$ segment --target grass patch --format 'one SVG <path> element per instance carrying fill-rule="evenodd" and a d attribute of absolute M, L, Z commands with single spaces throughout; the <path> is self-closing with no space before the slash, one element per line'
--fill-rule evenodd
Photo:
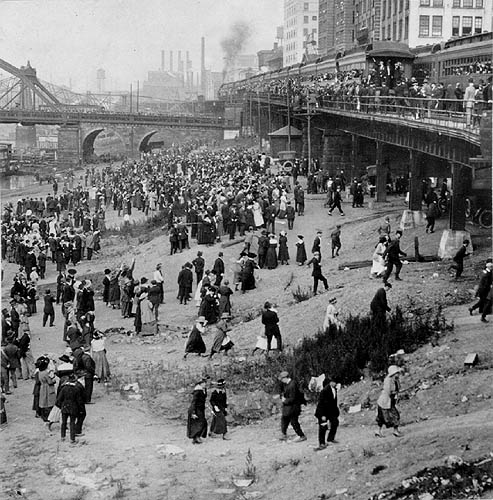
<path fill-rule="evenodd" d="M 312 292 L 308 289 L 302 288 L 299 284 L 296 289 L 292 292 L 293 297 L 296 303 L 299 303 L 308 300 L 312 297 Z"/>

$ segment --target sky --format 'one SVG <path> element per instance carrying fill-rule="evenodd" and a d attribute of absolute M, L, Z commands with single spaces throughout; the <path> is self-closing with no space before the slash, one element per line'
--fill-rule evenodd
<path fill-rule="evenodd" d="M 166 65 L 168 65 L 169 51 L 173 49 L 175 70 L 177 63 L 177 53 L 180 49 L 185 60 L 185 50 L 189 50 L 194 72 L 200 70 L 200 45 L 202 35 L 206 40 L 206 68 L 222 72 L 225 55 L 220 42 L 230 35 L 232 27 L 239 22 L 245 22 L 251 30 L 242 53 L 253 54 L 262 49 L 270 49 L 275 41 L 276 29 L 283 21 L 283 0 L 0 0 L 0 58 L 18 67 L 30 61 L 40 79 L 59 85 L 71 85 L 74 91 L 96 90 L 96 69 L 103 68 L 106 73 L 105 90 L 125 90 L 146 78 L 148 70 L 160 69 L 161 63 L 161 50 L 166 50 Z"/>

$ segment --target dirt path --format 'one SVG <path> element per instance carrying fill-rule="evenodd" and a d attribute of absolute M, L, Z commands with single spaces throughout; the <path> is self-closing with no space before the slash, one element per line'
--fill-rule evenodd
<path fill-rule="evenodd" d="M 337 443 L 323 452 L 314 453 L 317 432 L 312 405 L 304 410 L 301 421 L 309 440 L 299 444 L 278 442 L 279 416 L 273 416 L 255 424 L 231 428 L 231 441 L 212 439 L 200 446 L 194 446 L 186 439 L 183 415 L 175 421 L 151 413 L 144 401 L 128 401 L 98 383 L 95 388 L 94 406 L 89 404 L 83 443 L 75 447 L 60 442 L 58 424 L 50 435 L 31 410 L 32 382 L 23 380 L 7 402 L 9 424 L 0 431 L 2 446 L 0 481 L 5 498 L 47 499 L 209 499 L 258 498 L 315 499 L 324 494 L 329 497 L 347 488 L 342 498 L 362 499 L 393 485 L 425 466 L 442 463 L 444 457 L 451 453 L 470 459 L 490 452 L 493 420 L 491 405 L 492 388 L 489 379 L 488 327 L 479 323 L 479 316 L 469 317 L 464 306 L 448 308 L 446 315 L 455 321 L 457 328 L 435 346 L 425 346 L 409 357 L 409 382 L 426 381 L 430 388 L 417 392 L 410 400 L 401 402 L 404 438 L 374 438 L 374 408 L 352 415 L 343 412 Z M 402 210 L 399 200 L 379 207 L 372 222 L 366 219 L 371 212 L 345 206 L 346 218 L 328 218 L 321 196 L 307 198 L 306 216 L 296 218 L 294 230 L 289 233 L 290 256 L 294 257 L 295 234 L 304 233 L 308 253 L 317 228 L 324 231 L 323 268 L 330 285 L 329 295 L 319 295 L 296 305 L 291 291 L 298 286 L 308 289 L 311 285 L 311 270 L 291 264 L 271 271 L 260 269 L 257 291 L 233 296 L 234 315 L 239 316 L 262 305 L 267 298 L 278 304 L 283 338 L 292 346 L 304 335 L 314 334 L 321 325 L 329 296 L 336 297 L 341 315 L 368 311 L 369 300 L 381 283 L 368 278 L 369 268 L 338 272 L 339 261 L 369 259 L 374 246 L 381 212 L 391 213 L 394 228 Z M 196 255 L 198 247 L 170 257 L 166 235 L 139 246 L 125 248 L 117 238 L 106 242 L 99 260 L 83 261 L 77 268 L 81 277 L 137 257 L 135 276 L 150 276 L 157 262 L 164 262 L 166 303 L 162 309 L 162 320 L 173 325 L 190 326 L 197 312 L 193 303 L 181 307 L 176 300 L 176 277 L 181 266 Z M 389 299 L 392 307 L 412 301 L 425 304 L 461 302 L 475 283 L 479 264 L 466 263 L 465 281 L 452 282 L 442 262 L 405 265 L 403 276 L 405 281 L 395 285 Z M 144 344 L 141 339 L 117 335 L 108 340 L 108 357 L 114 374 L 130 377 L 146 363 L 165 363 L 187 374 L 209 366 L 205 358 L 181 360 L 185 341 L 178 332 Z M 61 333 L 62 323 L 58 308 L 55 328 L 41 328 L 41 313 L 31 318 L 32 350 L 36 357 L 45 352 L 57 358 L 64 350 Z M 262 327 L 259 319 L 235 325 L 232 336 L 237 346 L 233 362 L 249 354 Z M 95 309 L 99 329 L 122 326 L 132 330 L 132 322 L 98 301 Z M 341 391 L 340 403 L 356 404 L 365 394 L 377 395 L 380 384 L 364 381 Z M 250 448 L 256 470 L 256 482 L 241 494 L 231 481 L 245 470 L 246 454 Z M 419 234 L 424 254 L 436 252 L 440 233 L 425 236 L 423 228 L 405 233 L 403 247 L 413 244 L 415 234 Z M 328 238 L 332 226 L 343 222 L 342 258 L 329 259 Z M 461 367 L 466 352 L 478 351 L 486 369 L 464 372 Z M 232 277 L 231 264 L 239 252 L 239 244 L 224 248 L 228 277 Z M 203 249 L 207 265 L 211 266 L 220 248 L 216 246 Z M 6 265 L 4 284 L 10 283 L 16 266 Z M 43 286 L 53 286 L 55 274 L 51 267 Z M 387 466 L 378 476 L 370 474 L 377 465 Z M 162 445 L 178 446 L 174 456 Z M 205 336 L 206 346 L 210 347 L 212 331 Z M 212 365 L 228 362 L 219 357 Z M 444 378 L 432 384 L 439 372 Z M 439 221 L 439 230 L 446 222 Z"/>

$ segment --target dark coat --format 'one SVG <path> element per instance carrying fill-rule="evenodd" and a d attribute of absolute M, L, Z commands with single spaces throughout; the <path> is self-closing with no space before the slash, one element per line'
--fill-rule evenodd
<path fill-rule="evenodd" d="M 306 403 L 304 395 L 300 390 L 298 385 L 293 378 L 289 383 L 284 386 L 283 390 L 282 395 L 285 399 L 283 402 L 282 415 L 283 417 L 298 416 L 301 412 L 301 405 Z"/>
<path fill-rule="evenodd" d="M 83 387 L 78 381 L 70 381 L 64 383 L 60 389 L 57 397 L 56 404 L 63 414 L 67 414 L 75 416 L 85 413 L 85 392 Z"/>
<path fill-rule="evenodd" d="M 225 270 L 225 267 L 224 262 L 222 258 L 218 257 L 215 261 L 214 265 L 213 270 L 216 274 L 218 277 L 224 274 Z"/>
<path fill-rule="evenodd" d="M 392 240 L 382 256 L 385 260 L 386 256 L 389 262 L 395 262 L 399 261 L 399 256 L 401 255 L 405 256 L 408 255 L 404 252 L 400 250 L 400 244 L 398 239 L 393 239 L 395 240 Z"/>
<path fill-rule="evenodd" d="M 315 417 L 320 418 L 325 417 L 330 420 L 338 417 L 340 413 L 337 402 L 337 396 L 338 395 L 334 396 L 332 388 L 329 384 L 324 387 L 320 393 L 318 402 L 315 413 Z"/>
<path fill-rule="evenodd" d="M 308 266 L 312 264 L 313 264 L 312 276 L 318 278 L 322 277 L 322 270 L 320 262 L 316 257 L 314 257 L 308 262 Z"/>
<path fill-rule="evenodd" d="M 376 293 L 371 302 L 370 307 L 372 314 L 385 314 L 385 312 L 389 312 L 391 310 L 387 302 L 386 292 L 384 288 L 379 288 Z"/>

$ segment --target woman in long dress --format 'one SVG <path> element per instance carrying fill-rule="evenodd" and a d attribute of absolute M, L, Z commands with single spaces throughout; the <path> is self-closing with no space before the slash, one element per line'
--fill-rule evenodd
<path fill-rule="evenodd" d="M 274 234 L 269 234 L 269 246 L 267 249 L 265 261 L 265 267 L 268 269 L 274 269 L 278 266 L 277 251 L 278 242 Z"/>
<path fill-rule="evenodd" d="M 41 416 L 45 422 L 48 420 L 48 416 L 56 401 L 56 389 L 55 391 L 56 379 L 54 370 L 52 370 L 48 358 L 45 358 L 38 364 L 39 374 L 38 373 L 40 384 L 39 402 L 38 404 Z"/>
<path fill-rule="evenodd" d="M 110 376 L 110 369 L 108 361 L 106 356 L 105 339 L 104 335 L 98 331 L 93 332 L 93 339 L 91 342 L 91 356 L 95 363 L 95 375 L 98 379 L 98 382 L 105 382 L 109 380 Z"/>
<path fill-rule="evenodd" d="M 153 335 L 157 333 L 158 326 L 153 307 L 153 305 L 148 299 L 148 294 L 147 290 L 143 293 L 141 293 L 139 302 L 140 304 L 140 313 L 142 325 L 141 330 L 142 333 L 145 334 Z"/>
<path fill-rule="evenodd" d="M 307 257 L 306 250 L 304 241 L 304 237 L 301 235 L 297 235 L 298 239 L 296 243 L 297 250 L 296 255 L 296 261 L 299 266 L 303 266 L 307 259 Z"/>
<path fill-rule="evenodd" d="M 206 381 L 202 378 L 196 385 L 193 392 L 190 406 L 188 410 L 187 429 L 187 437 L 191 439 L 193 444 L 202 444 L 201 438 L 207 437 L 207 421 L 205 417 L 205 407 L 207 394 L 206 389 Z"/>
<path fill-rule="evenodd" d="M 234 347 L 234 344 L 228 335 L 228 332 L 232 330 L 228 323 L 230 317 L 228 313 L 223 313 L 220 320 L 216 326 L 216 334 L 213 341 L 210 354 L 209 359 L 212 358 L 215 353 L 220 353 L 222 350 L 225 354 Z"/>
<path fill-rule="evenodd" d="M 225 383 L 224 379 L 220 379 L 214 384 L 215 388 L 212 393 L 210 399 L 210 403 L 212 408 L 213 416 L 210 428 L 209 436 L 212 437 L 215 435 L 222 435 L 223 440 L 228 440 L 227 433 L 227 424 L 226 420 L 227 410 L 227 397 L 225 389 Z"/>
<path fill-rule="evenodd" d="M 279 250 L 278 259 L 281 264 L 289 264 L 289 252 L 287 242 L 287 234 L 284 230 L 280 232 L 279 241 Z"/>
<path fill-rule="evenodd" d="M 379 242 L 375 248 L 372 258 L 372 265 L 371 269 L 370 274 L 375 277 L 380 277 L 385 271 L 385 261 L 383 257 L 383 253 L 384 253 L 387 246 L 387 236 L 380 236 Z"/>
<path fill-rule="evenodd" d="M 393 427 L 393 433 L 396 437 L 400 437 L 401 434 L 398 428 L 400 424 L 400 414 L 396 407 L 397 398 L 400 388 L 399 374 L 401 373 L 401 369 L 395 365 L 391 365 L 388 369 L 388 373 L 384 380 L 382 391 L 377 401 L 377 419 L 376 419 L 379 429 L 376 433 L 376 437 L 383 437 L 382 429 L 384 425 L 388 428 Z"/>
<path fill-rule="evenodd" d="M 205 325 L 207 322 L 204 316 L 199 316 L 195 324 L 192 328 L 188 339 L 186 344 L 185 351 L 184 360 L 189 355 L 187 354 L 194 353 L 200 355 L 206 352 L 206 347 L 201 334 L 205 332 Z"/>
<path fill-rule="evenodd" d="M 221 285 L 218 290 L 219 296 L 219 315 L 224 313 L 231 314 L 231 300 L 230 298 L 233 294 L 233 290 L 229 286 L 229 281 L 225 280 Z"/>

